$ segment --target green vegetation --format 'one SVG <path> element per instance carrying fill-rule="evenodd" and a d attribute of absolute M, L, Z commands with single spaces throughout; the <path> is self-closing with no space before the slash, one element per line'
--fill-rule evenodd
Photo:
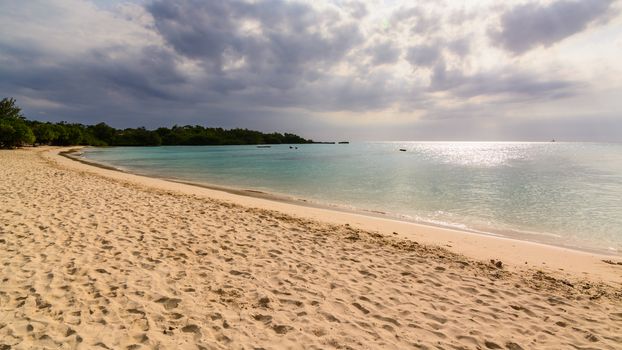
<path fill-rule="evenodd" d="M 21 109 L 15 104 L 15 99 L 11 98 L 5 98 L 0 101 L 0 148 L 12 148 L 26 144 L 31 144 L 35 142 L 35 136 L 28 123 L 21 113 Z"/>
<path fill-rule="evenodd" d="M 171 145 L 240 145 L 263 144 L 296 144 L 313 142 L 294 134 L 284 133 L 266 133 L 245 129 L 236 129 L 208 128 L 201 126 L 175 126 L 171 128 L 159 128 L 155 130 L 148 130 L 143 127 L 139 128 L 116 129 L 104 123 L 94 125 L 72 124 L 64 122 L 54 123 L 27 120 L 22 114 L 14 98 L 5 98 L 0 101 L 0 148 L 13 148 L 28 145 L 56 145 L 61 146 L 80 145 L 103 146 L 148 146 Z"/>

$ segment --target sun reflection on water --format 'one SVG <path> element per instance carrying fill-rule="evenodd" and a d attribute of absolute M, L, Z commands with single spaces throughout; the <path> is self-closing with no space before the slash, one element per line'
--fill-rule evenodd
<path fill-rule="evenodd" d="M 505 143 L 483 142 L 445 142 L 441 143 L 419 143 L 411 145 L 411 151 L 419 153 L 430 160 L 451 165 L 455 165 L 475 167 L 494 167 L 506 165 L 511 161 L 520 160 L 524 160 L 528 158 L 528 149 L 533 146 L 527 143 Z"/>

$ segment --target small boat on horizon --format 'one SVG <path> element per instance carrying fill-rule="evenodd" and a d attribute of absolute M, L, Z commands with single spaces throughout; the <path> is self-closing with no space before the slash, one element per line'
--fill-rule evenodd
<path fill-rule="evenodd" d="M 271 146 L 269 145 L 259 145 L 255 147 L 259 148 L 271 148 Z"/>

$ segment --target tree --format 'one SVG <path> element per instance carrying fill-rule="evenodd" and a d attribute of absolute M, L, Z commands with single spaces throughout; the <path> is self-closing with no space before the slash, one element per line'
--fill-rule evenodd
<path fill-rule="evenodd" d="M 20 120 L 24 121 L 25 119 L 21 113 L 21 109 L 16 104 L 16 100 L 13 98 L 3 98 L 0 102 L 0 120 Z"/>
<path fill-rule="evenodd" d="M 294 134 L 268 133 L 239 128 L 226 130 L 222 128 L 205 127 L 198 125 L 173 126 L 172 128 L 159 128 L 155 130 L 148 130 L 144 127 L 119 130 L 104 123 L 88 126 L 81 124 L 61 122 L 53 124 L 26 120 L 18 107 L 14 98 L 5 98 L 0 101 L 0 148 L 13 148 L 28 144 L 50 144 L 60 146 L 82 145 L 101 146 L 147 146 L 170 145 L 237 145 L 254 144 L 311 143 L 311 140 L 306 140 Z"/>
<path fill-rule="evenodd" d="M 122 131 L 116 135 L 114 142 L 115 145 L 124 146 L 159 146 L 162 142 L 161 138 L 157 132 L 153 131 L 147 130 L 143 127 L 138 128 L 134 129 L 129 128 Z"/>
<path fill-rule="evenodd" d="M 78 145 L 82 143 L 83 137 L 83 127 L 78 124 L 70 124 L 63 122 L 61 122 L 54 125 L 58 136 L 53 143 L 54 145 L 63 146 Z"/>
<path fill-rule="evenodd" d="M 21 109 L 16 104 L 16 100 L 13 98 L 3 98 L 0 102 L 0 148 L 14 148 L 28 144 L 32 145 L 35 141 L 35 137 L 30 127 L 26 124 L 25 119 L 21 113 Z"/>
<path fill-rule="evenodd" d="M 88 129 L 94 137 L 105 143 L 107 145 L 112 145 L 113 143 L 116 132 L 116 129 L 109 126 L 105 123 L 101 122 L 93 126 L 89 126 Z"/>
<path fill-rule="evenodd" d="M 24 121 L 20 119 L 0 119 L 0 148 L 13 148 L 22 146 L 27 144 L 32 145 L 35 141 L 35 137 L 32 131 Z"/>
<path fill-rule="evenodd" d="M 36 139 L 36 143 L 43 145 L 47 145 L 51 144 L 58 138 L 58 134 L 55 129 L 54 125 L 50 123 L 37 123 L 32 125 L 33 132 Z"/>

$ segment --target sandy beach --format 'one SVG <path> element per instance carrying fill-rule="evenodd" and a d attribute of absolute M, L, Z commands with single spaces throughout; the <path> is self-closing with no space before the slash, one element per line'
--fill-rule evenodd
<path fill-rule="evenodd" d="M 501 238 L 480 235 L 267 200 L 93 167 L 58 155 L 60 148 L 0 151 L 0 349 L 510 349 L 622 349 L 622 257 L 608 256 Z"/>

